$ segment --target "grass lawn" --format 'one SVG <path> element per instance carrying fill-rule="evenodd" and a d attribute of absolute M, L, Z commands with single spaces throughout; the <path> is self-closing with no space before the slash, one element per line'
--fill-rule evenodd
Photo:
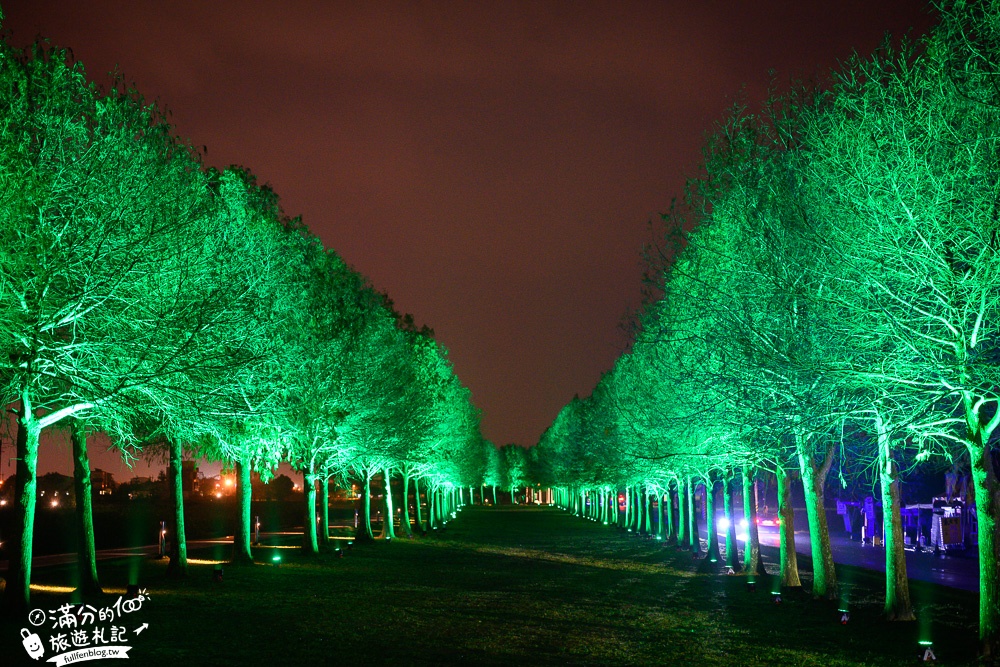
<path fill-rule="evenodd" d="M 101 581 L 111 594 L 89 603 L 100 608 L 116 600 L 134 571 L 150 595 L 140 610 L 126 617 L 125 626 L 148 623 L 148 629 L 131 640 L 131 660 L 88 664 L 161 665 L 616 665 L 867 665 L 887 667 L 917 663 L 919 634 L 930 635 L 941 666 L 974 662 L 977 595 L 914 582 L 913 595 L 921 621 L 895 625 L 880 621 L 882 578 L 860 570 L 842 569 L 851 615 L 848 625 L 840 625 L 837 602 L 813 601 L 804 593 L 787 593 L 779 606 L 771 601 L 769 582 L 761 580 L 755 593 L 747 592 L 745 577 L 700 573 L 690 554 L 549 508 L 467 508 L 445 529 L 423 538 L 355 546 L 342 559 L 331 553 L 302 558 L 296 549 L 258 548 L 254 554 L 263 564 L 242 568 L 226 566 L 222 583 L 213 582 L 212 552 L 196 553 L 186 581 L 167 580 L 163 563 L 153 560 L 100 562 Z M 31 661 L 21 647 L 20 628 L 28 626 L 26 619 L 0 619 L 0 665 L 51 664 Z M 38 591 L 32 606 L 51 610 L 70 599 L 67 590 Z M 69 585 L 69 568 L 38 570 L 34 581 L 51 586 Z M 275 553 L 283 557 L 280 566 L 268 564 Z"/>

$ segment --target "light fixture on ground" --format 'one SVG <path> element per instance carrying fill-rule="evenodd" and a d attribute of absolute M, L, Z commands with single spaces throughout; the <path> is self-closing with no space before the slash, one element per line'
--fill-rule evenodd
<path fill-rule="evenodd" d="M 918 643 L 924 650 L 922 656 L 921 661 L 925 662 L 936 661 L 936 657 L 932 649 L 932 642 L 929 640 L 922 640 Z"/>
<path fill-rule="evenodd" d="M 849 621 L 850 616 L 848 609 L 842 608 L 838 610 L 841 615 L 840 618 L 840 623 L 845 626 Z"/>
<path fill-rule="evenodd" d="M 773 601 L 776 604 L 781 604 L 782 600 L 780 591 L 772 591 Z"/>
<path fill-rule="evenodd" d="M 139 588 L 138 584 L 128 584 L 126 589 L 125 599 L 136 599 L 139 594 Z"/>
<path fill-rule="evenodd" d="M 221 565 L 217 565 L 214 569 L 212 578 L 213 582 L 220 583 L 223 581 L 223 577 L 224 571 L 223 567 Z"/>

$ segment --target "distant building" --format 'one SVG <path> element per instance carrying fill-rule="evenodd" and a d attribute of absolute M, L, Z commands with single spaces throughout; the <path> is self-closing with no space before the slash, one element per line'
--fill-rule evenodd
<path fill-rule="evenodd" d="M 94 469 L 91 474 L 92 491 L 94 495 L 109 496 L 117 489 L 117 485 L 111 473 L 98 469 Z"/>
<path fill-rule="evenodd" d="M 150 498 L 156 495 L 157 488 L 162 485 L 159 481 L 149 477 L 142 477 L 136 476 L 121 486 L 120 491 L 130 499 Z"/>
<path fill-rule="evenodd" d="M 184 497 L 190 497 L 195 494 L 199 493 L 199 488 L 198 469 L 195 461 L 186 460 L 182 462 L 182 488 Z"/>

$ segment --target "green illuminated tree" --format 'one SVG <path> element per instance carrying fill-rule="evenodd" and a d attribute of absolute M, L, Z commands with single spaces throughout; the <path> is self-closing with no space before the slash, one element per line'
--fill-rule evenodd
<path fill-rule="evenodd" d="M 995 355 L 1000 317 L 998 239 L 996 208 L 1000 118 L 996 78 L 1000 30 L 993 18 L 1000 8 L 991 2 L 984 5 L 942 2 L 942 23 L 927 39 L 921 54 L 888 49 L 842 73 L 834 92 L 834 109 L 816 116 L 810 136 L 811 175 L 826 189 L 826 211 L 836 211 L 839 232 L 828 241 L 842 252 L 841 266 L 852 287 L 842 294 L 845 316 L 859 334 L 857 346 L 881 354 L 878 365 L 847 367 L 861 386 L 872 386 L 896 404 L 923 406 L 924 415 L 906 426 L 911 437 L 924 441 L 955 442 L 970 455 L 979 523 L 980 591 L 980 636 L 984 659 L 995 659 L 1000 639 L 1000 509 L 997 477 L 992 458 L 995 431 L 1000 422 L 1000 380 Z"/>
<path fill-rule="evenodd" d="M 500 451 L 505 462 L 505 486 L 510 491 L 512 504 L 517 504 L 518 491 L 524 488 L 528 481 L 527 472 L 527 454 L 525 449 L 515 444 L 509 444 L 502 447 Z"/>
<path fill-rule="evenodd" d="M 203 290 L 194 289 L 203 269 L 214 262 L 205 248 L 205 213 L 209 198 L 195 153 L 172 137 L 159 111 L 121 85 L 100 96 L 86 80 L 81 66 L 71 63 L 63 51 L 38 47 L 23 55 L 5 48 L 0 83 L 5 89 L 0 139 L 10 160 L 2 164 L 4 254 L 0 256 L 4 325 L 15 344 L 0 368 L 0 386 L 18 398 L 20 517 L 11 598 L 28 599 L 38 437 L 42 430 L 69 417 L 83 416 L 127 450 L 151 412 L 193 397 L 185 391 L 198 371 L 216 368 L 222 363 L 222 350 L 211 344 L 196 354 L 186 354 L 211 335 L 211 304 Z M 225 358 L 241 360 L 243 351 L 231 345 Z"/>

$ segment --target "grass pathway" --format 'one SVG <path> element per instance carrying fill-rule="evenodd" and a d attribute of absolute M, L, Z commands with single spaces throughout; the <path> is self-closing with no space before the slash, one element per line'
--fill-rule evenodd
<path fill-rule="evenodd" d="M 226 567 L 223 583 L 211 582 L 212 564 L 193 564 L 187 581 L 167 581 L 162 562 L 141 560 L 141 581 L 151 596 L 141 613 L 150 630 L 134 641 L 131 665 L 506 665 L 883 665 L 912 665 L 916 649 L 917 624 L 893 625 L 878 621 L 879 597 L 856 580 L 851 625 L 836 623 L 836 604 L 809 600 L 805 595 L 791 595 L 776 607 L 762 584 L 755 595 L 745 591 L 745 578 L 700 574 L 687 553 L 546 507 L 466 508 L 446 529 L 423 538 L 357 546 L 342 559 L 326 553 L 317 558 L 299 557 L 297 550 L 258 549 L 257 559 L 269 562 L 272 552 L 283 555 L 281 566 Z M 934 623 L 949 630 L 951 644 L 942 654 L 959 655 L 964 638 L 971 637 L 963 610 L 969 598 L 948 598 Z M 17 635 L 24 619 L 0 621 L 0 655 L 26 658 Z M 124 588 L 132 562 L 102 566 L 102 579 L 109 588 Z M 36 606 L 56 606 L 70 597 L 65 593 L 39 593 Z M 65 568 L 39 571 L 39 579 L 57 585 L 68 576 Z"/>

